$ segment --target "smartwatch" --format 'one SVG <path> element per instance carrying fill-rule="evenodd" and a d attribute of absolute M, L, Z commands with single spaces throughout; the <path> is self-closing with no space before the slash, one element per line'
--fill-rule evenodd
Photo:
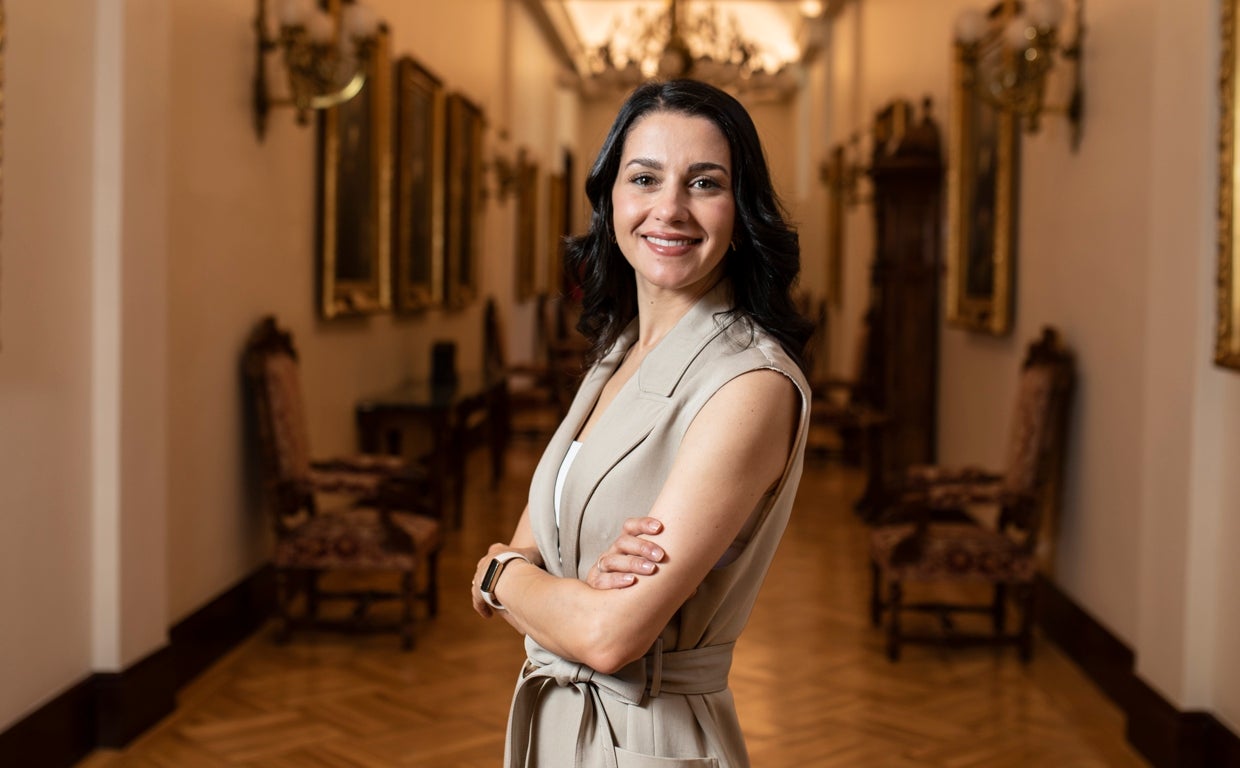
<path fill-rule="evenodd" d="M 496 597 L 494 591 L 501 575 L 509 562 L 514 559 L 519 559 L 529 563 L 528 557 L 514 551 L 507 551 L 499 554 L 492 559 L 482 580 L 480 587 L 481 594 L 485 602 L 494 609 L 502 611 L 506 610 Z"/>

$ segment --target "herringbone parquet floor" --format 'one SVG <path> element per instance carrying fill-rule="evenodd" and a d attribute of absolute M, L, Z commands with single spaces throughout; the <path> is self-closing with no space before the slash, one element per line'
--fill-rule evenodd
<path fill-rule="evenodd" d="M 887 662 L 879 632 L 868 625 L 866 531 L 849 507 L 862 485 L 857 471 L 811 461 L 802 484 L 797 507 L 750 624 L 738 647 L 731 681 L 755 768 L 880 766 L 885 768 L 1002 766 L 1076 768 L 1145 765 L 1124 742 L 1122 716 L 1055 647 L 1039 640 L 1032 664 L 1021 665 L 1013 649 L 907 647 L 899 664 Z M 473 564 L 488 543 L 505 537 L 516 521 L 539 445 L 519 440 L 509 456 L 507 478 L 497 490 L 480 483 L 469 487 L 463 528 L 450 535 L 441 567 L 441 616 L 420 625 L 414 652 L 402 653 L 394 636 L 301 635 L 278 647 L 268 626 L 183 690 L 177 711 L 122 752 L 93 753 L 79 768 L 283 768 L 494 767 L 500 763 L 509 696 L 523 656 L 521 642 L 502 622 L 479 620 L 470 610 L 466 592 Z M 474 477 L 487 476 L 480 455 Z"/>

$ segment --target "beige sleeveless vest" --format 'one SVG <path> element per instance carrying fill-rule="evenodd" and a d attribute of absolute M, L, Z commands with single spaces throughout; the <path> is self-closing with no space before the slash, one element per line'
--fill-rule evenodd
<path fill-rule="evenodd" d="M 801 417 L 794 448 L 778 485 L 759 502 L 758 520 L 739 558 L 713 571 L 673 618 L 650 653 L 611 676 L 555 656 L 527 637 L 527 656 L 510 711 L 506 766 L 534 768 L 689 768 L 699 766 L 747 767 L 748 759 L 727 681 L 734 643 L 745 624 L 787 522 L 801 473 L 809 414 L 808 386 L 801 372 L 776 341 L 743 319 L 733 322 L 721 315 L 732 306 L 726 281 L 702 298 L 649 355 L 598 421 L 567 474 L 561 497 L 561 523 L 557 530 L 552 499 L 558 467 L 605 384 L 636 337 L 636 325 L 626 330 L 613 349 L 588 373 L 566 417 L 551 440 L 533 477 L 529 498 L 531 523 L 550 574 L 584 579 L 593 563 L 620 533 L 622 520 L 649 511 L 666 478 L 683 435 L 703 404 L 724 384 L 747 371 L 770 368 L 792 379 L 801 395 Z"/>

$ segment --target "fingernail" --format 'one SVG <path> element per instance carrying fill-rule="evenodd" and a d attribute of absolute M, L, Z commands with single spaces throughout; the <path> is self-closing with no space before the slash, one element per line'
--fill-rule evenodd
<path fill-rule="evenodd" d="M 627 584 L 631 584 L 635 582 L 635 577 L 631 574 L 626 574 L 622 576 L 622 583 Z"/>
<path fill-rule="evenodd" d="M 654 560 L 660 560 L 664 557 L 664 552 L 658 547 L 653 547 L 650 552 L 651 556 Z"/>
<path fill-rule="evenodd" d="M 640 563 L 639 568 L 644 572 L 648 573 L 652 572 L 654 568 L 654 564 L 648 561 L 644 561 Z"/>

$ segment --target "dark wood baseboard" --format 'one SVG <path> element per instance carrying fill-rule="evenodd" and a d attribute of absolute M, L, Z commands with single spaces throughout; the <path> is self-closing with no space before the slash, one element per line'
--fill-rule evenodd
<path fill-rule="evenodd" d="M 1136 675 L 1134 652 L 1048 580 L 1040 579 L 1037 586 L 1038 623 L 1047 638 L 1060 647 L 1126 715 L 1126 738 L 1141 755 L 1157 768 L 1240 768 L 1240 738 L 1208 712 L 1181 711 Z"/>
<path fill-rule="evenodd" d="M 88 676 L 0 734 L 0 768 L 58 768 L 71 766 L 78 762 L 96 746 L 96 706 L 94 676 Z"/>
<path fill-rule="evenodd" d="M 70 768 L 96 748 L 121 748 L 175 709 L 175 692 L 255 631 L 273 614 L 274 579 L 271 568 L 266 565 L 169 630 L 169 644 L 120 672 L 91 674 L 0 734 L 0 768 Z"/>

